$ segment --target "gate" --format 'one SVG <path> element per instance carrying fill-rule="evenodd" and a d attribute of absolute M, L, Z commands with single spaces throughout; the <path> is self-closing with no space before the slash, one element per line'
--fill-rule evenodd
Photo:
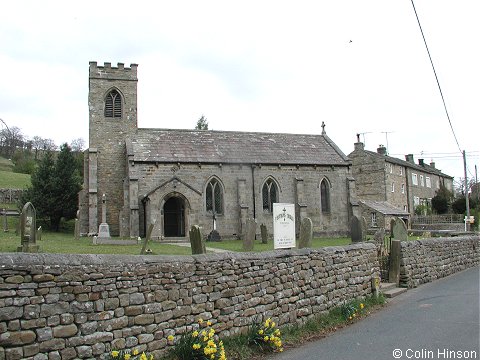
<path fill-rule="evenodd" d="M 380 268 L 380 272 L 381 280 L 388 283 L 389 278 L 390 256 L 391 246 L 392 240 L 391 236 L 384 236 L 383 242 L 377 243 L 378 255 L 379 262 Z"/>

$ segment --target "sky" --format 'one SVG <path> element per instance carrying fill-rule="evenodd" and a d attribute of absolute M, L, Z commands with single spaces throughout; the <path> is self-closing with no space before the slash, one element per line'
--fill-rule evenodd
<path fill-rule="evenodd" d="M 17 125 L 28 138 L 35 136 L 52 139 L 58 144 L 82 137 L 88 145 L 88 62 L 138 64 L 138 126 L 144 128 L 194 128 L 198 119 L 204 114 L 212 130 L 313 134 L 321 134 L 323 121 L 327 135 L 348 155 L 353 150 L 358 134 L 368 150 L 375 151 L 380 144 L 386 145 L 391 156 L 404 159 L 406 153 L 436 163 L 437 167 L 457 180 L 463 176 L 462 150 L 467 152 L 468 177 L 475 176 L 475 165 L 480 165 L 479 129 L 480 109 L 480 21 L 480 0 L 414 0 L 450 117 L 449 122 L 417 21 L 411 0 L 261 1 L 190 0 L 180 1 L 37 1 L 5 1 L 0 12 L 0 117 L 9 127 Z"/>

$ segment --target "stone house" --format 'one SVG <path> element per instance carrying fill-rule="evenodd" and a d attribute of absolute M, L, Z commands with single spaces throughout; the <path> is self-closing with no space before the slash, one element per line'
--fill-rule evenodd
<path fill-rule="evenodd" d="M 435 167 L 435 163 L 426 164 L 422 158 L 416 165 L 412 154 L 406 155 L 404 160 L 388 156 L 384 146 L 380 145 L 376 152 L 365 150 L 363 143 L 358 140 L 353 151 L 348 156 L 352 161 L 352 171 L 355 179 L 357 195 L 360 201 L 366 200 L 371 201 L 384 202 L 390 206 L 396 208 L 399 212 L 408 213 L 413 215 L 417 206 L 431 203 L 431 199 L 436 195 L 436 191 L 443 185 L 452 192 L 453 186 L 453 177 L 445 174 Z"/>
<path fill-rule="evenodd" d="M 264 223 L 272 234 L 272 203 L 295 203 L 298 230 L 301 219 L 308 216 L 312 219 L 315 234 L 348 236 L 350 216 L 359 214 L 355 197 L 355 188 L 350 161 L 323 131 L 321 135 L 307 135 L 196 130 L 153 129 L 137 128 L 137 64 L 132 64 L 129 68 L 120 63 L 115 68 L 109 63 L 100 66 L 91 61 L 89 69 L 89 148 L 85 152 L 84 186 L 79 195 L 79 220 L 81 233 L 91 235 L 97 233 L 101 215 L 101 201 L 105 193 L 107 221 L 112 235 L 126 237 L 144 236 L 149 225 L 155 223 L 153 239 L 185 238 L 193 224 L 202 226 L 204 235 L 215 229 L 225 238 L 239 237 L 244 233 L 243 225 L 248 217 L 256 218 L 258 224 Z"/>

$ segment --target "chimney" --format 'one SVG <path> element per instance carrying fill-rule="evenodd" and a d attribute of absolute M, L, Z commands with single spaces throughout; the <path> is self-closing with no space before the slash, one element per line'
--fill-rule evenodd
<path fill-rule="evenodd" d="M 431 167 L 434 168 L 435 168 L 435 162 L 431 161 L 430 164 Z"/>
<path fill-rule="evenodd" d="M 357 142 L 355 143 L 354 144 L 354 148 L 355 152 L 357 150 L 364 150 L 364 142 L 363 144 L 360 140 L 360 134 L 356 134 L 357 138 Z"/>
<path fill-rule="evenodd" d="M 408 154 L 404 156 L 406 157 L 405 158 L 407 162 L 414 163 L 414 159 L 413 154 Z"/>
<path fill-rule="evenodd" d="M 419 159 L 418 162 L 419 160 L 419 165 L 423 167 L 424 167 L 425 163 L 424 165 L 424 159 Z"/>
<path fill-rule="evenodd" d="M 385 155 L 387 154 L 387 150 L 385 146 L 383 145 L 379 145 L 379 147 L 377 149 L 377 153 L 381 155 Z"/>

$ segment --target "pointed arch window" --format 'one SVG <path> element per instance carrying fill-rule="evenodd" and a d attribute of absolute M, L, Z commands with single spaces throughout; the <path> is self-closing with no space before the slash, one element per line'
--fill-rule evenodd
<path fill-rule="evenodd" d="M 322 213 L 330 213 L 330 196 L 329 185 L 328 183 L 324 178 L 321 182 L 320 186 L 321 194 L 321 207 Z"/>
<path fill-rule="evenodd" d="M 121 118 L 122 114 L 122 99 L 120 94 L 117 90 L 113 89 L 107 94 L 105 102 L 105 117 L 116 118 Z"/>
<path fill-rule="evenodd" d="M 278 188 L 274 180 L 270 178 L 265 181 L 265 182 L 262 188 L 263 210 L 267 212 L 273 212 L 273 203 L 277 203 L 279 199 L 278 198 Z"/>
<path fill-rule="evenodd" d="M 214 178 L 207 184 L 206 191 L 206 210 L 214 213 L 215 214 L 223 214 L 223 192 L 222 187 L 218 180 Z"/>

